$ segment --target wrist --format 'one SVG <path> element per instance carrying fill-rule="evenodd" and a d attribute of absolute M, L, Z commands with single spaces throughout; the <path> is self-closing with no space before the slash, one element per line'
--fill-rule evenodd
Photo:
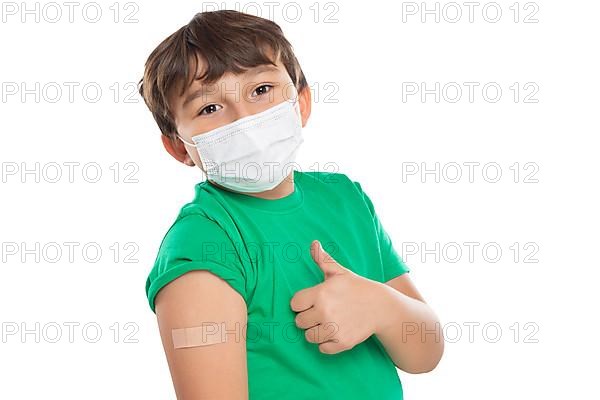
<path fill-rule="evenodd" d="M 373 281 L 373 292 L 374 294 L 372 304 L 373 304 L 372 313 L 374 318 L 373 327 L 373 333 L 379 335 L 385 332 L 390 328 L 396 325 L 401 315 L 399 305 L 398 292 L 393 288 L 381 282 Z"/>

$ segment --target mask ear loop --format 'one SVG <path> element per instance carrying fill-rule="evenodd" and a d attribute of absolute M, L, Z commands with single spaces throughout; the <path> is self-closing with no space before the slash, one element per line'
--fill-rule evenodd
<path fill-rule="evenodd" d="M 299 94 L 297 94 L 293 102 L 291 103 L 299 119 L 301 120 L 302 117 L 301 112 L 299 101 Z"/>
<path fill-rule="evenodd" d="M 296 112 L 296 113 L 300 119 L 301 117 L 301 112 L 299 104 L 299 95 L 297 92 L 296 95 L 292 102 L 288 101 L 290 100 L 284 99 L 285 102 L 289 102 Z"/>
<path fill-rule="evenodd" d="M 179 134 L 176 134 L 177 138 L 181 140 L 182 142 L 191 146 L 196 147 L 195 143 L 191 143 L 182 138 Z M 207 168 L 202 158 L 200 158 L 201 163 L 204 170 L 207 170 Z M 198 154 L 199 156 L 199 153 Z"/>
<path fill-rule="evenodd" d="M 176 136 L 184 143 L 189 145 L 195 147 L 195 143 L 191 143 L 185 140 L 178 134 Z"/>

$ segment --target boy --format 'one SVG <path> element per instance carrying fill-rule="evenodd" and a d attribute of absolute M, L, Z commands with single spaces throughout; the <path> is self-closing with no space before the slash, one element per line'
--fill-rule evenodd
<path fill-rule="evenodd" d="M 149 56 L 139 90 L 161 130 L 164 147 L 174 158 L 188 166 L 199 166 L 209 179 L 197 184 L 193 201 L 184 205 L 161 243 L 157 258 L 145 284 L 150 307 L 156 314 L 163 345 L 178 399 L 261 399 L 403 399 L 402 388 L 395 366 L 409 373 L 428 372 L 437 366 L 444 349 L 437 318 L 408 278 L 409 270 L 397 254 L 361 185 L 341 173 L 301 172 L 292 168 L 311 109 L 311 92 L 298 61 L 277 23 L 231 10 L 199 13 L 191 21 L 162 42 Z"/>

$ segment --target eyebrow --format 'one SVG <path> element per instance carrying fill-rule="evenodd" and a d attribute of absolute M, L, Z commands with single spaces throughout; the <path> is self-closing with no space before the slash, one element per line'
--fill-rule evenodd
<path fill-rule="evenodd" d="M 263 64 L 249 70 L 243 73 L 243 75 L 248 76 L 255 76 L 261 73 L 266 72 L 278 72 L 279 70 L 278 68 L 270 64 Z M 188 103 L 197 98 L 203 96 L 205 92 L 210 88 L 201 84 L 201 87 L 188 95 L 184 101 L 182 107 L 185 107 Z"/>

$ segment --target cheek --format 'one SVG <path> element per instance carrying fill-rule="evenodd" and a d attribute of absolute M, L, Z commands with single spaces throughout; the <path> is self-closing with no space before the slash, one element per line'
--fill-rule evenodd
<path fill-rule="evenodd" d="M 202 165 L 199 154 L 198 154 L 197 150 L 191 150 L 187 152 L 189 154 L 191 159 L 194 161 L 195 165 L 199 167 L 203 172 L 205 172 L 202 166 Z"/>

